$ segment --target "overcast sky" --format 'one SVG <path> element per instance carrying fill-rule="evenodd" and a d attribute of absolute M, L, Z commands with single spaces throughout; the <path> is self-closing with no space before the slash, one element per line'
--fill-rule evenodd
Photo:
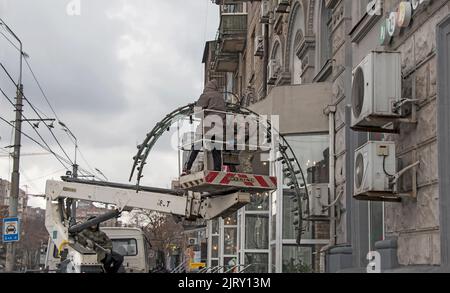
<path fill-rule="evenodd" d="M 175 108 L 195 101 L 201 92 L 203 83 L 203 66 L 201 62 L 205 40 L 214 39 L 219 23 L 218 7 L 207 0 L 79 0 L 82 14 L 71 16 L 67 13 L 67 5 L 74 0 L 0 0 L 0 16 L 22 40 L 25 52 L 30 56 L 28 60 L 58 116 L 76 136 L 82 153 L 90 166 L 78 154 L 78 162 L 85 169 L 98 168 L 113 182 L 127 182 L 136 148 L 155 124 Z M 44 152 L 24 136 L 22 145 L 21 174 L 21 187 L 33 194 L 42 194 L 45 189 L 45 180 L 52 178 L 56 179 L 66 171 L 52 155 L 34 155 Z M 154 150 L 144 173 L 143 184 L 160 187 L 169 187 L 171 180 L 177 176 L 177 153 L 169 147 L 170 135 L 166 135 Z M 48 116 L 55 118 L 42 96 L 24 62 L 24 92 L 28 99 Z M 5 154 L 8 150 L 3 148 L 11 144 L 11 127 L 0 120 L 0 178 L 9 180 L 12 164 Z M 19 64 L 18 52 L 0 34 L 0 61 L 17 80 Z M 73 159 L 74 145 L 60 127 L 55 126 L 55 133 L 69 156 Z M 0 95 L 0 116 L 11 122 L 14 118 L 13 107 Z M 53 150 L 63 156 L 62 152 L 42 123 L 38 130 Z M 14 97 L 14 87 L 0 68 L 0 86 L 10 97 Z M 27 118 L 38 118 L 25 102 L 24 113 Z M 39 140 L 38 136 L 29 125 L 24 124 L 23 131 Z M 40 203 L 33 199 L 33 206 Z M 7 34 L 1 27 L 0 32 Z"/>

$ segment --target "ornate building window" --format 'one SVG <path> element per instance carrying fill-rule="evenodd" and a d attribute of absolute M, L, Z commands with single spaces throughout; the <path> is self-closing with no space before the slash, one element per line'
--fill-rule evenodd
<path fill-rule="evenodd" d="M 289 20 L 288 36 L 287 51 L 287 56 L 288 60 L 289 70 L 291 74 L 291 84 L 302 84 L 302 61 L 298 57 L 296 53 L 296 46 L 298 41 L 299 43 L 298 36 L 304 36 L 305 28 L 305 18 L 303 6 L 297 1 L 292 8 L 292 11 Z"/>
<path fill-rule="evenodd" d="M 332 44 L 331 40 L 332 24 L 332 13 L 330 9 L 326 7 L 326 0 L 321 0 L 318 9 L 317 22 L 318 20 L 317 37 L 318 41 L 317 52 L 317 62 L 318 62 L 316 67 L 319 72 L 324 68 L 332 57 Z"/>

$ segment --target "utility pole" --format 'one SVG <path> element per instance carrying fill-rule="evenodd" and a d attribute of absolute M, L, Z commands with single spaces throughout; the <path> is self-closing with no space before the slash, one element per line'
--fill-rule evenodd
<path fill-rule="evenodd" d="M 17 93 L 15 106 L 16 108 L 15 128 L 14 141 L 14 150 L 12 155 L 13 159 L 13 171 L 11 177 L 11 185 L 9 201 L 9 217 L 18 217 L 19 188 L 20 180 L 20 174 L 19 170 L 20 160 L 21 136 L 21 131 L 23 99 L 22 91 L 23 87 L 20 83 Z M 14 243 L 7 243 L 6 266 L 6 271 L 10 272 L 14 271 L 15 267 L 15 247 Z"/>
<path fill-rule="evenodd" d="M 12 155 L 13 159 L 13 171 L 11 177 L 11 187 L 9 199 L 9 217 L 18 217 L 18 211 L 19 193 L 20 175 L 19 171 L 20 159 L 21 135 L 22 114 L 23 100 L 22 70 L 23 52 L 22 42 L 21 41 L 2 19 L 0 19 L 0 25 L 4 26 L 7 30 L 20 44 L 20 63 L 19 80 L 17 86 L 15 106 L 15 123 L 14 146 L 14 150 Z M 7 246 L 5 272 L 11 272 L 15 270 L 15 243 L 8 243 Z"/>

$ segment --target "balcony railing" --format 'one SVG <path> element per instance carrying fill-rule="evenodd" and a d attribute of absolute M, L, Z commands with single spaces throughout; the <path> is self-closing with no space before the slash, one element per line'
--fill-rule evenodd
<path fill-rule="evenodd" d="M 219 30 L 219 42 L 221 45 L 221 51 L 225 53 L 233 53 L 242 52 L 244 49 L 247 36 L 247 14 L 221 14 L 221 20 Z"/>
<path fill-rule="evenodd" d="M 212 0 L 212 2 L 218 5 L 237 4 L 243 4 L 249 1 L 250 0 Z M 259 0 L 254 0 L 257 1 Z"/>
<path fill-rule="evenodd" d="M 237 3 L 233 2 L 235 3 L 226 3 L 222 5 L 221 6 L 221 14 L 233 14 L 246 13 L 246 8 L 244 4 L 245 3 Z"/>
<path fill-rule="evenodd" d="M 233 53 L 225 53 L 220 50 L 221 46 L 222 45 L 218 43 L 214 61 L 213 66 L 214 71 L 219 72 L 233 72 L 237 71 L 239 62 L 238 55 L 239 54 Z"/>
<path fill-rule="evenodd" d="M 222 14 L 221 17 L 220 27 L 219 29 L 222 35 L 223 34 L 242 34 L 247 32 L 247 14 Z"/>
<path fill-rule="evenodd" d="M 223 0 L 221 3 L 221 11 L 220 22 L 217 37 L 215 56 L 213 64 L 213 70 L 217 72 L 233 72 L 237 70 L 239 61 L 238 58 L 238 54 L 244 50 L 246 44 L 247 34 L 247 22 L 246 3 L 238 1 Z"/>

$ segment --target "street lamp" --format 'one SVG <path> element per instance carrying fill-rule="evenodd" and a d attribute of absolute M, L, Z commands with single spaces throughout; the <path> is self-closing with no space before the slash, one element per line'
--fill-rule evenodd
<path fill-rule="evenodd" d="M 97 168 L 95 168 L 95 172 L 96 171 L 106 179 L 106 181 L 109 181 L 109 179 L 105 176 L 103 172 Z"/>
<path fill-rule="evenodd" d="M 75 148 L 74 160 L 73 171 L 73 177 L 75 177 L 76 178 L 78 174 L 77 169 L 78 165 L 77 164 L 77 152 L 78 146 L 77 139 L 73 133 L 70 130 L 63 122 L 59 121 L 58 120 L 59 125 L 63 127 L 63 131 L 64 131 L 70 135 L 74 140 Z"/>

